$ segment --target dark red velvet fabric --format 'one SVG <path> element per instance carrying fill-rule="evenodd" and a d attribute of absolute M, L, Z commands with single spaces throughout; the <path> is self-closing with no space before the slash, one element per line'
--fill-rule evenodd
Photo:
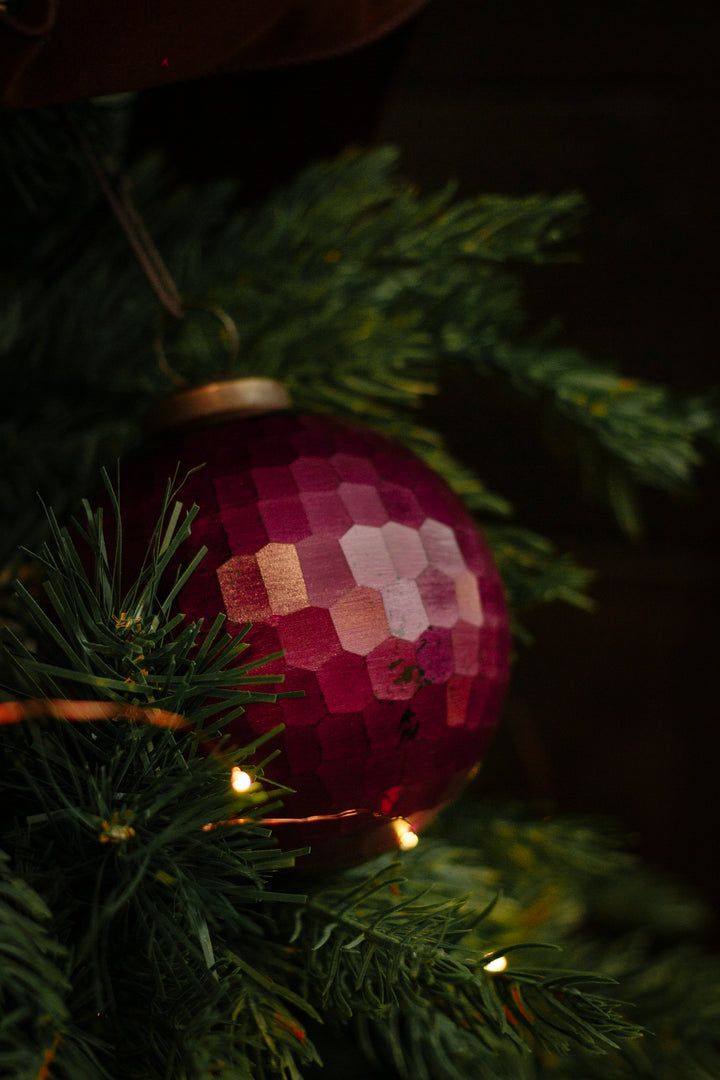
<path fill-rule="evenodd" d="M 19 17 L 0 12 L 0 101 L 4 106 L 29 107 L 146 88 L 222 71 L 274 67 L 333 56 L 370 42 L 391 30 L 425 4 L 426 0 L 218 0 L 202 6 L 188 0 L 125 0 L 124 4 L 89 0 L 26 0 Z"/>

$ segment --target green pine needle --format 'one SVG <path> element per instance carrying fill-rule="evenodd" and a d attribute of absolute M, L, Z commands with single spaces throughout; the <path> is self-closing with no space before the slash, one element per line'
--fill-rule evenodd
<path fill-rule="evenodd" d="M 184 513 L 176 497 L 179 487 L 170 480 L 146 559 L 129 588 L 124 586 L 122 568 L 122 526 L 117 496 L 106 473 L 102 473 L 115 517 L 112 557 L 108 553 L 102 509 L 93 511 L 85 501 L 86 524 L 75 526 L 86 546 L 84 562 L 67 528 L 60 527 L 52 510 L 47 511 L 50 537 L 35 557 L 45 572 L 44 590 L 48 601 L 43 606 L 18 582 L 16 592 L 35 628 L 57 660 L 41 660 L 10 630 L 4 631 L 5 646 L 27 682 L 27 688 L 38 696 L 71 697 L 70 688 L 77 683 L 87 696 L 138 705 L 146 705 L 183 715 L 191 712 L 196 725 L 204 726 L 221 712 L 226 720 L 241 713 L 248 702 L 277 700 L 277 691 L 253 689 L 257 684 L 280 683 L 283 677 L 250 673 L 272 657 L 255 658 L 243 664 L 238 662 L 249 647 L 244 639 L 248 626 L 234 636 L 220 633 L 224 621 L 220 615 L 204 634 L 202 621 L 186 624 L 183 614 L 173 611 L 179 594 L 206 551 L 202 548 L 187 567 L 178 567 L 170 584 L 164 583 L 190 530 L 197 506 Z"/>
<path fill-rule="evenodd" d="M 491 379 L 532 400 L 562 435 L 559 442 L 614 511 L 625 532 L 637 536 L 641 523 L 634 487 L 640 482 L 675 492 L 688 490 L 704 445 L 717 440 L 719 409 L 712 394 L 684 399 L 655 384 L 626 378 L 570 349 L 558 348 L 547 333 L 528 337 L 518 265 L 573 257 L 566 248 L 585 209 L 579 195 L 456 198 L 452 187 L 426 194 L 399 175 L 396 150 L 383 147 L 348 153 L 313 166 L 261 204 L 238 210 L 236 183 L 168 189 L 162 162 L 149 160 L 135 167 L 135 198 L 183 296 L 192 304 L 180 324 L 160 330 L 155 302 L 114 222 L 94 227 L 68 260 L 60 238 L 56 255 L 63 264 L 52 291 L 29 277 L 0 317 L 5 333 L 9 411 L 0 417 L 0 453 L 5 459 L 0 501 L 10 523 L 6 560 L 18 538 L 41 534 L 31 499 L 39 485 L 62 511 L 73 505 L 97 462 L 109 461 L 136 437 L 135 419 L 152 398 L 176 388 L 166 366 L 157 365 L 158 333 L 171 371 L 192 382 L 247 375 L 284 379 L 297 408 L 353 417 L 401 440 L 435 468 L 483 519 L 510 513 L 509 504 L 452 457 L 439 434 L 417 424 L 416 409 L 453 374 L 466 382 Z M 547 553 L 545 563 L 558 580 L 554 588 L 516 559 L 507 589 L 511 604 L 539 603 L 547 597 L 586 603 L 576 570 Z M 227 318 L 235 325 L 236 342 L 228 335 Z"/>
<path fill-rule="evenodd" d="M 321 890 L 295 911 L 295 925 L 289 940 L 300 951 L 303 993 L 318 996 L 323 1005 L 346 1022 L 359 1014 L 383 1026 L 393 1014 L 408 1015 L 438 1011 L 465 1035 L 471 1034 L 482 1047 L 514 1047 L 517 1052 L 544 1049 L 563 1054 L 578 1046 L 598 1052 L 618 1048 L 618 1041 L 640 1036 L 642 1030 L 620 1016 L 619 1004 L 594 990 L 615 980 L 586 973 L 516 969 L 513 961 L 509 973 L 493 974 L 485 966 L 499 956 L 540 946 L 528 944 L 491 949 L 466 944 L 494 909 L 493 900 L 479 911 L 460 899 L 426 899 L 427 889 L 404 888 L 405 881 L 397 866 L 391 864 L 357 885 L 340 882 L 330 890 Z"/>
<path fill-rule="evenodd" d="M 61 698 L 80 696 L 117 702 L 119 718 L 90 725 L 35 719 L 3 730 L 0 745 L 4 842 L 14 861 L 13 889 L 55 928 L 62 967 L 53 975 L 53 941 L 20 917 L 0 906 L 0 941 L 7 925 L 6 972 L 10 1002 L 18 995 L 10 951 L 45 950 L 48 956 L 38 974 L 48 979 L 42 1033 L 25 1037 L 24 1054 L 54 1043 L 60 1077 L 79 1061 L 73 1080 L 140 1075 L 160 1080 L 169 1061 L 190 1079 L 213 1075 L 219 1060 L 248 1077 L 271 1076 L 278 1061 L 291 1077 L 298 1075 L 298 1063 L 318 1056 L 292 1012 L 297 1007 L 314 1016 L 313 1008 L 263 975 L 263 941 L 272 904 L 302 904 L 303 894 L 272 887 L 276 871 L 291 868 L 299 852 L 282 852 L 261 818 L 280 807 L 276 797 L 282 788 L 263 779 L 263 763 L 252 765 L 253 785 L 240 795 L 230 787 L 230 767 L 242 767 L 277 730 L 239 748 L 223 743 L 222 727 L 254 701 L 275 700 L 276 694 L 255 690 L 258 659 L 246 660 L 247 642 L 222 633 L 218 619 L 203 638 L 201 623 L 188 625 L 173 609 L 189 571 L 175 565 L 195 511 L 182 512 L 171 481 L 146 560 L 133 580 L 125 582 L 121 565 L 122 529 L 117 498 L 106 476 L 111 504 L 117 515 L 111 544 L 101 510 L 86 509 L 86 523 L 78 528 L 89 552 L 83 556 L 49 510 L 49 538 L 38 556 L 46 574 L 45 604 L 20 585 L 17 592 L 33 623 L 39 650 L 58 659 L 42 660 L 11 631 L 5 643 L 28 694 Z M 187 717 L 189 731 L 164 730 L 123 720 L 124 705 L 166 710 Z M 250 967 L 240 954 L 257 956 L 255 991 L 249 997 L 245 984 Z M 8 1013 L 9 1031 L 20 1033 L 33 1019 L 16 1011 Z M 198 1037 L 190 1049 L 183 1034 L 193 1027 Z"/>

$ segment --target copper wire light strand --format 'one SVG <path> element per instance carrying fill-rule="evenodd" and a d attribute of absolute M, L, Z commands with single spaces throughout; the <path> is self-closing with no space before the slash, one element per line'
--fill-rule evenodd
<path fill-rule="evenodd" d="M 177 730 L 192 730 L 192 726 L 187 719 L 180 714 L 150 707 L 137 706 L 107 701 L 52 699 L 39 698 L 4 702 L 0 703 L 0 726 L 42 717 L 66 720 L 70 722 L 88 722 L 106 719 L 115 720 L 120 718 L 134 722 L 144 722 L 160 727 Z"/>
<path fill-rule="evenodd" d="M 167 729 L 182 731 L 194 737 L 217 759 L 227 765 L 229 773 L 232 764 L 211 740 L 203 738 L 201 732 L 181 714 L 151 707 L 137 706 L 107 701 L 38 698 L 0 702 L 0 726 L 14 724 L 43 717 L 61 720 L 72 723 L 122 719 L 126 721 L 144 723 Z M 383 819 L 390 824 L 401 823 L 405 826 L 404 835 L 415 834 L 412 826 L 402 817 L 393 818 L 386 814 L 364 808 L 355 808 L 328 815 L 313 815 L 303 818 L 263 818 L 255 821 L 251 818 L 242 817 L 210 823 L 203 826 L 203 831 L 209 831 L 219 827 L 248 824 L 258 824 L 269 827 L 325 821 L 337 821 L 347 818 L 368 815 L 375 819 Z"/>

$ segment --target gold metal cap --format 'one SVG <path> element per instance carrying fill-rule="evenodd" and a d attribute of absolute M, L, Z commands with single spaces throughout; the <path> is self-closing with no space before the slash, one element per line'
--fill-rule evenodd
<path fill-rule="evenodd" d="M 154 434 L 167 430 L 187 427 L 204 422 L 217 423 L 231 418 L 235 419 L 291 408 L 289 393 L 282 383 L 272 378 L 247 377 L 212 383 L 180 391 L 154 402 L 143 418 L 143 427 L 146 434 Z"/>

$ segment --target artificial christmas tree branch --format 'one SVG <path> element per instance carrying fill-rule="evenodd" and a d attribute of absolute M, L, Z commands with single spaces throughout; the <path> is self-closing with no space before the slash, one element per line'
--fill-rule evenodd
<path fill-rule="evenodd" d="M 655 954 L 643 945 L 645 970 L 673 983 L 682 960 L 673 944 L 694 925 L 677 923 L 677 903 L 645 877 L 626 854 L 588 827 L 507 817 L 466 804 L 445 820 L 446 841 L 427 840 L 398 865 L 389 859 L 328 884 L 298 878 L 307 896 L 275 889 L 271 875 L 292 860 L 272 846 L 261 824 L 272 803 L 229 794 L 228 765 L 243 760 L 244 750 L 202 757 L 176 733 L 123 724 L 95 724 L 90 735 L 36 722 L 33 728 L 4 730 L 4 795 L 11 809 L 2 838 L 15 863 L 1 916 L 0 940 L 55 958 L 37 971 L 49 991 L 60 995 L 51 1010 L 21 1005 L 17 984 L 4 990 L 29 1019 L 27 1029 L 11 1011 L 13 1042 L 0 1031 L 0 1062 L 43 1062 L 52 1050 L 53 1075 L 83 1080 L 105 1075 L 160 1080 L 166 1070 L 200 1080 L 223 1075 L 297 1076 L 319 1055 L 301 1014 L 354 1033 L 370 1055 L 390 1053 L 399 1075 L 414 1076 L 419 1056 L 447 1079 L 481 1069 L 486 1076 L 532 1076 L 569 1080 L 562 1053 L 593 1077 L 662 1075 L 691 1080 L 695 1051 L 670 1051 L 652 1036 L 625 1044 L 640 1027 L 621 1018 L 612 1000 L 595 992 L 607 978 L 620 980 L 619 997 L 634 987 L 642 1004 L 637 1020 L 656 1031 L 663 1007 L 643 985 L 637 960 L 619 928 L 632 935 L 654 913 L 657 933 L 672 936 L 673 948 Z M 153 595 L 156 614 L 168 592 L 155 577 L 175 534 L 161 526 L 147 571 L 122 591 L 111 576 L 98 516 L 90 514 L 84 535 L 92 540 L 95 570 L 83 581 L 66 533 L 51 528 L 56 548 L 48 547 L 43 560 L 56 580 L 65 572 L 64 607 L 98 595 L 94 642 L 108 635 L 124 648 L 132 621 L 115 619 L 115 599 Z M 700 985 L 688 990 L 688 1036 L 707 1062 L 713 1059 L 711 996 Z M 541 941 L 563 947 L 562 962 L 598 975 L 566 978 L 555 961 L 540 974 L 517 967 L 515 946 Z M 182 698 L 192 718 L 205 718 L 205 735 L 216 737 L 215 711 L 203 712 L 203 688 L 188 673 Z M 692 964 L 710 987 L 720 975 L 687 946 Z M 583 937 L 585 925 L 600 928 L 607 922 L 604 948 Z M 207 821 L 237 818 L 239 811 L 249 824 L 203 829 Z M 493 974 L 484 968 L 499 956 L 509 957 L 508 972 Z M 160 669 L 171 646 L 158 623 Z M 140 683 L 125 688 L 124 701 L 137 701 Z M 159 993 L 163 1012 L 140 1006 Z M 95 894 L 96 911 L 87 925 L 87 900 Z M 54 945 L 47 947 L 43 923 L 52 928 Z M 223 658 L 215 640 L 204 655 Z M 17 920 L 38 919 L 19 935 Z M 35 678 L 57 685 L 39 666 Z M 209 970 L 206 933 L 215 963 Z M 211 693 L 225 692 L 221 677 Z"/>
<path fill-rule="evenodd" d="M 704 443 L 717 439 L 718 402 L 711 396 L 683 399 L 651 384 L 628 380 L 526 331 L 517 264 L 557 258 L 583 205 L 577 196 L 456 200 L 451 189 L 427 197 L 398 177 L 392 150 L 348 154 L 308 170 L 261 205 L 238 210 L 238 183 L 169 190 L 158 162 L 133 170 L 138 203 L 188 315 L 164 335 L 166 368 L 156 364 L 158 301 L 139 276 L 132 252 L 91 191 L 70 181 L 84 172 L 73 152 L 65 159 L 53 110 L 40 110 L 4 127 L 0 150 L 33 170 L 13 172 L 28 197 L 2 199 L 0 213 L 10 238 L 0 332 L 6 391 L 0 417 L 0 506 L 6 518 L 5 561 L 19 540 L 39 553 L 9 609 L 10 694 L 30 697 L 1 705 L 2 838 L 11 863 L 0 861 L 0 1070 L 39 1080 L 204 1080 L 312 1076 L 326 1046 L 343 1042 L 343 1078 L 363 1052 L 412 1080 L 632 1078 L 696 1080 L 720 1073 L 717 1037 L 718 964 L 698 946 L 703 914 L 694 903 L 653 882 L 628 855 L 590 829 L 551 820 L 526 820 L 467 801 L 413 852 L 328 881 L 292 875 L 301 851 L 282 852 L 271 833 L 284 788 L 262 778 L 263 763 L 253 766 L 248 789 L 233 792 L 229 779 L 261 742 L 231 748 L 222 728 L 242 710 L 266 704 L 284 691 L 257 681 L 263 657 L 248 657 L 242 632 L 229 642 L 220 620 L 190 627 L 173 609 L 192 571 L 164 580 L 193 522 L 167 496 L 166 517 L 133 581 L 119 578 L 122 530 L 106 535 L 99 515 L 86 506 L 81 531 L 92 569 L 61 525 L 105 463 L 137 440 L 137 418 L 153 398 L 174 388 L 174 371 L 192 383 L 227 374 L 281 377 L 299 408 L 356 416 L 412 446 L 483 516 L 507 518 L 512 508 L 452 456 L 441 437 L 417 422 L 418 410 L 452 370 L 468 383 L 492 380 L 541 407 L 597 478 L 629 532 L 633 527 L 632 482 L 685 489 Z M 584 603 L 585 574 L 535 534 L 502 520 L 488 529 L 514 607 L 558 597 Z M 542 972 L 517 967 L 520 948 L 539 941 L 563 951 L 544 950 Z M 34 505 L 38 486 L 55 510 L 43 518 Z M 62 163 L 61 183 L 47 188 L 52 156 Z M 504 973 L 485 970 L 500 956 L 509 960 Z M 196 311 L 224 312 L 227 320 L 199 318 Z M 45 599 L 40 601 L 38 568 L 46 574 Z"/>
<path fill-rule="evenodd" d="M 488 962 L 488 950 L 469 952 L 454 941 L 468 935 L 492 909 L 467 914 L 454 899 L 420 904 L 416 895 L 395 896 L 401 885 L 394 865 L 365 882 L 311 891 L 311 898 L 273 889 L 271 875 L 301 853 L 279 852 L 261 825 L 274 805 L 256 784 L 237 797 L 229 786 L 230 766 L 243 764 L 249 749 L 223 746 L 221 755 L 197 753 L 205 741 L 217 740 L 222 726 L 213 699 L 222 694 L 227 715 L 267 696 L 244 688 L 249 665 L 235 665 L 238 650 L 216 641 L 217 627 L 199 662 L 190 661 L 199 628 L 181 627 L 168 599 L 187 576 L 182 570 L 163 588 L 175 549 L 189 529 L 191 516 L 172 506 L 176 487 L 170 482 L 146 563 L 135 580 L 124 587 L 99 511 L 89 511 L 80 533 L 93 555 L 89 568 L 50 511 L 50 538 L 43 551 L 53 618 L 21 589 L 39 636 L 64 657 L 62 666 L 37 659 L 13 634 L 7 644 L 33 688 L 61 695 L 76 679 L 99 695 L 115 697 L 115 722 L 43 725 L 38 707 L 10 709 L 12 737 L 4 738 L 4 796 L 9 812 L 2 842 L 12 851 L 18 883 L 44 893 L 43 905 L 68 952 L 58 974 L 69 986 L 58 1020 L 88 1035 L 80 1050 L 91 1060 L 96 1038 L 110 1046 L 123 1075 L 134 1075 L 140 1056 L 149 1055 L 142 1076 L 155 1077 L 160 1061 L 196 1061 L 187 1076 L 211 1076 L 220 1059 L 261 1075 L 298 1075 L 299 1062 L 317 1060 L 316 1049 L 292 1010 L 319 1015 L 308 1002 L 320 999 L 320 1016 L 342 1023 L 358 1011 L 380 1018 L 388 1007 L 441 1000 L 450 1018 L 461 1027 L 478 1013 L 470 1029 L 482 1043 L 490 1030 L 500 1041 L 517 1042 L 517 1017 L 526 1011 L 519 994 L 477 968 Z M 637 1033 L 610 1005 L 574 985 L 564 985 L 562 1036 L 553 1040 L 553 1021 L 540 1022 L 536 1035 L 559 1051 L 578 1040 L 596 1044 Z M 122 720 L 124 708 L 150 705 L 149 718 L 181 706 L 204 740 L 187 743 L 177 722 L 139 728 Z M 183 1029 L 190 1023 L 189 1000 L 205 1024 L 205 1038 L 196 1026 L 192 1051 L 176 1037 L 148 1002 L 164 999 Z M 536 1012 L 561 1001 L 548 978 L 519 972 L 512 985 L 531 997 Z M 107 677 L 106 670 L 122 671 L 142 645 L 145 679 Z M 302 935 L 288 938 L 284 920 L 272 912 L 276 902 L 295 907 Z M 40 1040 L 30 1031 L 22 1053 L 45 1053 L 48 1034 Z M 237 994 L 232 1022 L 221 1039 L 217 1021 Z M 134 1004 L 148 994 L 141 1021 L 154 1025 L 149 1048 Z M 123 533 L 120 520 L 110 532 L 119 549 Z M 60 702 L 47 712 L 62 715 Z M 61 1062 L 62 1041 L 53 1053 Z M 236 689 L 227 687 L 230 670 Z"/>
<path fill-rule="evenodd" d="M 493 963 L 513 951 L 513 946 L 495 951 L 463 948 L 461 942 L 472 931 L 478 936 L 478 926 L 492 909 L 492 902 L 481 912 L 469 912 L 460 900 L 443 900 L 422 904 L 418 903 L 429 890 L 414 895 L 401 888 L 402 879 L 394 867 L 389 867 L 375 880 L 339 889 L 338 893 L 313 895 L 296 914 L 295 932 L 290 940 L 303 940 L 305 984 L 319 994 L 323 1003 L 332 1002 L 336 1013 L 349 1019 L 357 1013 L 381 1018 L 391 1006 L 402 1013 L 435 1006 L 457 1025 L 476 1036 L 480 1042 L 502 1040 L 524 1051 L 525 1041 L 566 1053 L 573 1043 L 599 1050 L 618 1047 L 614 1040 L 641 1035 L 641 1030 L 619 1017 L 616 1004 L 594 994 L 582 984 L 607 984 L 607 978 L 557 971 L 541 974 L 521 969 L 493 974 Z"/>
<path fill-rule="evenodd" d="M 174 583 L 161 590 L 160 582 L 189 525 L 172 508 L 171 485 L 146 568 L 123 590 L 118 564 L 109 554 L 100 513 L 88 513 L 87 526 L 80 530 L 92 550 L 92 570 L 88 573 L 68 535 L 51 517 L 50 540 L 43 553 L 56 623 L 26 592 L 22 592 L 42 636 L 64 659 L 63 665 L 39 663 L 12 634 L 8 644 L 32 688 L 61 694 L 75 679 L 102 697 L 115 696 L 107 711 L 119 719 L 86 727 L 42 724 L 40 707 L 3 709 L 15 725 L 4 737 L 3 795 L 9 814 L 3 840 L 11 846 L 18 884 L 34 882 L 43 890 L 48 917 L 69 949 L 60 971 L 68 987 L 61 1019 L 86 1035 L 89 1061 L 96 1034 L 102 1043 L 113 1042 L 113 1016 L 129 1029 L 150 1019 L 126 1012 L 145 984 L 170 1002 L 177 996 L 178 1017 L 194 994 L 220 1009 L 229 1009 L 229 994 L 239 992 L 239 968 L 209 997 L 214 976 L 207 959 L 229 957 L 224 928 L 229 918 L 248 946 L 264 924 L 257 905 L 272 872 L 293 862 L 293 854 L 280 852 L 259 822 L 258 806 L 273 810 L 266 788 L 254 783 L 241 795 L 234 794 L 229 783 L 232 767 L 240 768 L 251 748 L 213 750 L 218 734 L 218 697 L 228 715 L 268 695 L 237 687 L 255 677 L 237 668 L 243 641 L 219 638 L 217 624 L 197 650 L 197 628 L 180 628 L 170 609 Z M 173 703 L 187 710 L 202 726 L 202 737 L 178 743 L 188 725 L 161 707 Z M 171 1032 L 156 1028 L 158 1062 L 178 1053 Z M 109 678 L 106 671 L 124 672 L 143 648 L 144 677 Z M 266 987 L 263 1009 L 288 1016 L 279 993 Z M 42 854 L 53 841 L 62 844 L 63 858 L 54 859 L 51 876 Z M 145 1041 L 139 1031 L 129 1039 L 126 1076 L 133 1075 L 129 1062 Z M 83 714 L 70 701 L 68 717 L 88 721 L 99 715 L 90 708 Z M 128 708 L 137 721 L 144 712 L 152 727 L 140 728 L 121 719 Z M 41 1046 L 30 1027 L 24 1047 L 28 1054 L 40 1054 Z M 272 899 L 296 904 L 303 897 L 277 890 Z M 15 1051 L 0 1042 L 0 1059 L 4 1067 Z M 230 1056 L 247 1059 L 241 1039 Z M 297 1053 L 311 1060 L 310 1042 Z M 63 716 L 60 702 L 45 712 Z M 241 818 L 245 824 L 226 827 L 220 823 Z M 100 1075 L 85 1067 L 74 1076 Z M 89 1015 L 102 1017 L 88 1027 Z M 130 949 L 125 932 L 136 942 Z"/>
<path fill-rule="evenodd" d="M 436 899 L 454 902 L 465 892 L 466 925 L 472 927 L 461 944 L 486 963 L 510 943 L 541 941 L 561 946 L 562 951 L 541 953 L 552 985 L 552 970 L 568 965 L 618 980 L 608 988 L 613 996 L 633 1003 L 631 1019 L 651 1033 L 601 1055 L 578 1040 L 564 1056 L 537 1048 L 529 1055 L 486 1029 L 481 1041 L 435 1005 L 394 1005 L 375 1017 L 358 990 L 355 1013 L 348 1025 L 370 1060 L 397 1077 L 458 1080 L 477 1075 L 495 1080 L 572 1080 L 579 1075 L 606 1080 L 661 1076 L 665 1080 L 691 1080 L 716 1074 L 720 1061 L 716 1027 L 720 964 L 703 948 L 702 935 L 709 912 L 676 884 L 655 877 L 625 848 L 615 826 L 579 818 L 542 818 L 527 807 L 483 806 L 470 800 L 458 803 L 402 861 L 405 899 L 430 886 Z M 512 986 L 520 952 L 511 950 L 500 987 Z M 595 1004 L 601 1011 L 611 1006 L 598 983 Z M 362 890 L 358 871 L 339 888 Z M 348 905 L 338 902 L 330 938 Z M 521 982 L 520 1002 L 535 1017 Z M 400 902 L 399 896 L 386 896 L 387 907 Z M 487 980 L 497 986 L 498 975 L 486 974 Z M 352 982 L 346 981 L 345 995 L 352 992 Z M 391 876 L 392 866 L 378 871 Z M 511 993 L 509 1007 L 518 1009 Z M 295 916 L 304 919 L 305 907 Z"/>
<path fill-rule="evenodd" d="M 228 183 L 164 193 L 157 163 L 143 163 L 132 173 L 137 203 L 188 312 L 164 343 L 165 375 L 156 362 L 157 306 L 137 282 L 136 264 L 123 238 L 107 225 L 94 230 L 90 242 L 50 289 L 23 281 L 21 306 L 6 307 L 6 360 L 13 409 L 0 420 L 0 444 L 7 464 L 0 502 L 10 524 L 9 543 L 41 527 L 29 497 L 43 477 L 46 496 L 61 508 L 72 506 L 95 465 L 137 439 L 136 419 L 155 395 L 175 389 L 168 370 L 192 382 L 246 373 L 283 379 L 297 408 L 350 414 L 399 439 L 439 471 L 482 517 L 509 514 L 509 505 L 452 455 L 438 434 L 420 425 L 413 412 L 453 368 L 469 379 L 499 379 L 534 398 L 562 421 L 582 452 L 575 455 L 598 479 L 628 531 L 636 528 L 630 481 L 675 488 L 686 486 L 702 445 L 717 427 L 717 410 L 711 398 L 677 399 L 661 388 L 615 375 L 574 352 L 526 338 L 515 262 L 555 258 L 583 204 L 576 195 L 514 199 L 489 196 L 454 203 L 451 190 L 424 197 L 397 175 L 393 150 L 379 149 L 316 165 L 258 207 L 233 211 L 238 185 Z M 576 600 L 582 595 L 580 570 L 536 537 L 514 530 L 499 532 L 512 607 L 558 598 Z M 228 369 L 228 332 L 220 320 L 198 319 L 189 303 L 224 312 L 238 335 Z M 87 407 L 68 412 L 67 399 L 76 384 Z M 17 447 L 30 445 L 34 452 L 19 454 Z"/>

